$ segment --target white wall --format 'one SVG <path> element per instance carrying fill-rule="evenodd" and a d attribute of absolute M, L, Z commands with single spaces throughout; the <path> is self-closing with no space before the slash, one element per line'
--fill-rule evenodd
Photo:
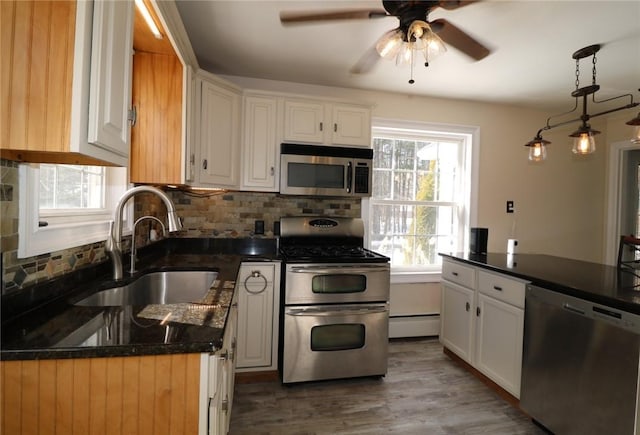
<path fill-rule="evenodd" d="M 475 225 L 489 228 L 489 252 L 502 252 L 506 251 L 506 240 L 515 235 L 519 240 L 520 252 L 549 254 L 591 261 L 602 261 L 604 225 L 606 151 L 601 144 L 597 153 L 578 160 L 571 154 L 571 142 L 567 135 L 578 126 L 572 125 L 563 130 L 552 130 L 543 136 L 552 142 L 548 150 L 548 160 L 542 164 L 529 164 L 527 158 L 527 149 L 522 145 L 532 139 L 550 114 L 511 106 L 350 89 L 328 87 L 237 77 L 225 77 L 245 88 L 285 92 L 359 101 L 373 104 L 373 117 L 390 118 L 480 127 L 480 164 L 477 221 Z M 598 139 L 600 144 L 606 142 L 607 122 L 591 124 L 602 132 Z M 505 214 L 505 204 L 507 200 L 515 201 L 515 214 Z"/>

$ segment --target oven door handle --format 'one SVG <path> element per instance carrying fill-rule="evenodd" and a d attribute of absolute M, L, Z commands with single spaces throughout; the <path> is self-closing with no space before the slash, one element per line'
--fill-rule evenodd
<path fill-rule="evenodd" d="M 287 308 L 285 314 L 285 315 L 314 317 L 320 316 L 324 317 L 340 315 L 362 315 L 388 312 L 388 308 L 385 304 L 380 306 L 356 308 L 330 309 L 324 308 Z"/>
<path fill-rule="evenodd" d="M 314 274 L 321 273 L 325 274 L 346 273 L 360 273 L 383 272 L 389 270 L 387 266 L 344 266 L 331 268 L 323 267 L 314 267 L 310 266 L 302 267 L 292 267 L 289 271 L 293 273 L 307 273 Z"/>

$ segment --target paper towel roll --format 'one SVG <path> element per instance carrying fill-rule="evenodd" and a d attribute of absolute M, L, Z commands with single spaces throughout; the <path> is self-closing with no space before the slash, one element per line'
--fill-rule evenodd
<path fill-rule="evenodd" d="M 518 240 L 516 239 L 508 239 L 507 248 L 507 254 L 511 254 L 512 255 L 517 253 Z"/>

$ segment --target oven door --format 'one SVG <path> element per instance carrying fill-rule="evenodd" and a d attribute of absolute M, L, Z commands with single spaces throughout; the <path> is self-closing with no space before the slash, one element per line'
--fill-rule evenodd
<path fill-rule="evenodd" d="M 357 304 L 330 306 L 307 306 L 285 307 L 284 324 L 282 378 L 283 383 L 297 382 L 365 376 L 381 376 L 387 373 L 388 340 L 388 303 L 380 304 Z"/>
<path fill-rule="evenodd" d="M 367 264 L 363 263 L 335 264 L 287 264 L 285 278 L 285 305 L 301 304 L 345 303 L 358 302 L 381 302 L 389 300 L 390 278 L 390 269 L 388 263 Z"/>

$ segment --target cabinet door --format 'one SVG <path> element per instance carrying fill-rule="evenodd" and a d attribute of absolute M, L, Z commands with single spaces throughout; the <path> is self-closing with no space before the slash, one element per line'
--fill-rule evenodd
<path fill-rule="evenodd" d="M 248 265 L 241 268 L 238 283 L 239 302 L 238 337 L 238 368 L 261 367 L 267 368 L 272 365 L 272 343 L 274 332 L 272 327 L 274 306 L 274 284 L 269 275 L 273 276 L 273 266 L 254 266 Z M 264 271 L 265 267 L 271 271 Z"/>
<path fill-rule="evenodd" d="M 520 308 L 510 305 L 483 294 L 478 294 L 477 327 L 476 368 L 482 372 L 517 398 L 519 399 L 522 357 L 524 310 Z"/>
<path fill-rule="evenodd" d="M 245 98 L 244 119 L 244 137 L 242 161 L 243 165 L 242 190 L 277 191 L 276 174 L 277 140 L 276 128 L 277 124 L 277 99 L 268 97 L 248 96 Z"/>
<path fill-rule="evenodd" d="M 311 102 L 297 101 L 285 101 L 284 106 L 284 139 L 292 142 L 325 143 L 324 139 L 325 135 L 324 131 L 327 127 L 324 123 L 324 104 Z"/>
<path fill-rule="evenodd" d="M 200 159 L 199 178 L 199 184 L 215 187 L 237 188 L 239 184 L 239 167 L 238 136 L 239 118 L 238 113 L 240 101 L 239 94 L 231 90 L 205 80 L 200 80 L 200 115 L 198 121 L 198 128 L 199 132 L 198 143 Z"/>
<path fill-rule="evenodd" d="M 473 336 L 475 317 L 473 316 L 474 304 L 474 291 L 469 289 L 443 280 L 442 285 L 441 331 L 440 338 L 441 343 L 466 361 L 472 363 Z"/>
<path fill-rule="evenodd" d="M 137 111 L 137 122 L 132 128 L 130 170 L 129 176 L 132 183 L 168 184 L 182 184 L 183 144 L 183 92 L 184 71 L 179 58 L 175 55 L 149 53 L 140 51 L 134 55 L 133 103 Z"/>
<path fill-rule="evenodd" d="M 371 147 L 371 112 L 368 108 L 350 105 L 338 104 L 334 104 L 332 112 L 333 125 L 331 126 L 332 130 L 332 144 L 347 145 L 351 145 Z"/>
<path fill-rule="evenodd" d="M 130 133 L 128 116 L 131 100 L 131 89 L 133 42 L 133 1 L 95 1 L 94 7 L 89 108 L 88 131 L 88 141 L 116 154 L 125 157 L 129 155 Z"/>

